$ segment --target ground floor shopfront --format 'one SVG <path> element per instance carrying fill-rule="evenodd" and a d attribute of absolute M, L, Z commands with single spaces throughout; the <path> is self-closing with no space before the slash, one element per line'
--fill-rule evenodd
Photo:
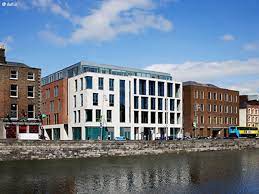
<path fill-rule="evenodd" d="M 39 121 L 35 120 L 20 122 L 22 121 L 11 121 L 13 120 L 7 121 L 1 120 L 0 123 L 0 139 L 15 139 L 34 140 L 38 140 L 41 133 L 41 124 Z"/>
<path fill-rule="evenodd" d="M 97 126 L 82 126 L 70 125 L 72 126 L 66 125 L 55 125 L 51 126 L 44 126 L 46 139 L 51 140 L 108 140 L 112 140 L 116 139 L 121 138 L 128 140 L 146 140 L 169 139 L 177 139 L 183 137 L 183 133 L 181 128 L 163 127 L 136 127 L 122 126 L 118 127 L 110 126 L 103 127 Z"/>

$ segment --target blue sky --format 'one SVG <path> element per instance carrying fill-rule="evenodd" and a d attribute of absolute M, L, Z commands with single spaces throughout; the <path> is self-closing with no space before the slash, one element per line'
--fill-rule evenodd
<path fill-rule="evenodd" d="M 243 93 L 259 93 L 259 2 L 255 0 L 144 0 L 69 0 L 65 1 L 59 0 L 0 0 L 0 41 L 6 45 L 8 60 L 20 61 L 29 65 L 42 68 L 43 76 L 82 60 L 87 60 L 102 63 L 143 68 L 171 72 L 175 79 L 182 81 L 191 80 L 214 83 L 220 86 L 239 90 Z M 9 6 L 5 3 L 9 1 Z"/>

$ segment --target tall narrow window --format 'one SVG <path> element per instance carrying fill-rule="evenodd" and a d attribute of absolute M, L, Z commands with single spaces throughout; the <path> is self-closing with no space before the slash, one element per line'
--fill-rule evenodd
<path fill-rule="evenodd" d="M 80 94 L 80 100 L 81 104 L 80 102 L 81 106 L 83 106 L 83 94 Z"/>
<path fill-rule="evenodd" d="M 139 83 L 139 94 L 142 95 L 146 95 L 146 80 L 141 80 L 140 78 Z"/>
<path fill-rule="evenodd" d="M 83 90 L 84 85 L 83 84 L 83 78 L 80 78 L 80 86 L 81 88 L 79 89 Z"/>
<path fill-rule="evenodd" d="M 28 105 L 28 115 L 27 113 L 28 117 L 29 118 L 34 118 L 35 117 L 34 114 L 34 105 Z"/>
<path fill-rule="evenodd" d="M 98 78 L 98 88 L 99 90 L 103 90 L 104 84 L 104 78 Z"/>
<path fill-rule="evenodd" d="M 139 97 L 138 96 L 134 96 L 134 109 L 138 109 L 138 103 Z"/>
<path fill-rule="evenodd" d="M 114 91 L 114 79 L 109 79 L 109 89 L 110 91 Z"/>
<path fill-rule="evenodd" d="M 120 80 L 120 122 L 125 122 L 125 80 Z"/>
<path fill-rule="evenodd" d="M 101 122 L 101 110 L 100 109 L 96 109 L 96 122 Z"/>
<path fill-rule="evenodd" d="M 111 110 L 107 110 L 107 122 L 112 122 L 112 111 Z"/>
<path fill-rule="evenodd" d="M 158 96 L 164 96 L 164 82 L 158 82 Z"/>
<path fill-rule="evenodd" d="M 134 79 L 134 94 L 138 93 L 137 92 L 137 79 Z"/>
<path fill-rule="evenodd" d="M 151 98 L 151 110 L 155 110 L 156 108 L 156 98 Z"/>
<path fill-rule="evenodd" d="M 148 97 L 141 97 L 141 109 L 148 109 Z"/>
<path fill-rule="evenodd" d="M 155 93 L 155 81 L 149 81 L 149 95 L 153 95 L 154 97 Z"/>
<path fill-rule="evenodd" d="M 92 122 L 92 109 L 86 109 L 85 112 L 85 121 L 88 122 Z"/>
<path fill-rule="evenodd" d="M 109 106 L 114 106 L 114 96 L 115 95 L 111 94 L 109 96 Z"/>
<path fill-rule="evenodd" d="M 13 118 L 17 118 L 18 117 L 17 112 L 17 104 L 11 104 L 11 108 L 10 117 Z"/>
<path fill-rule="evenodd" d="M 167 83 L 167 96 L 169 97 L 173 97 L 173 83 Z"/>
<path fill-rule="evenodd" d="M 163 108 L 163 99 L 162 98 L 158 98 L 158 110 L 162 110 Z"/>
<path fill-rule="evenodd" d="M 54 89 L 54 97 L 57 97 L 58 95 L 58 86 L 55 86 Z"/>
<path fill-rule="evenodd" d="M 75 90 L 77 93 L 78 89 L 78 83 L 76 79 L 75 81 Z"/>
<path fill-rule="evenodd" d="M 98 93 L 93 93 L 93 105 L 98 106 Z"/>
<path fill-rule="evenodd" d="M 34 96 L 34 87 L 32 86 L 28 86 L 27 89 L 27 94 L 29 98 L 33 98 Z"/>
<path fill-rule="evenodd" d="M 50 112 L 54 112 L 54 101 L 50 101 Z"/>
<path fill-rule="evenodd" d="M 92 77 L 91 76 L 87 76 L 85 77 L 86 85 L 86 89 L 92 89 L 93 85 L 92 87 Z"/>
<path fill-rule="evenodd" d="M 76 95 L 74 95 L 73 99 L 74 97 L 74 106 L 76 109 L 76 103 L 77 105 L 76 99 Z"/>
<path fill-rule="evenodd" d="M 18 86 L 13 84 L 12 84 L 10 88 L 10 96 L 13 97 L 18 97 Z"/>

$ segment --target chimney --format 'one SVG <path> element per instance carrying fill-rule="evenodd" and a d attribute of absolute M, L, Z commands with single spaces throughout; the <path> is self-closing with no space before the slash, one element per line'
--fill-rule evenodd
<path fill-rule="evenodd" d="M 5 53 L 5 49 L 4 45 L 0 45 L 0 63 L 6 63 Z"/>

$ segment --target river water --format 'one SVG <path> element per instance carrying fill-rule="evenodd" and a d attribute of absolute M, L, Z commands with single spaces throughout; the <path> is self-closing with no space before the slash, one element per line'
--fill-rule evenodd
<path fill-rule="evenodd" d="M 245 151 L 232 151 L 210 152 L 195 153 L 173 154 L 167 154 L 151 156 L 121 157 L 117 157 L 86 159 L 59 160 L 0 162 L 0 193 L 94 193 L 189 193 L 259 193 L 259 150 L 247 150 Z"/>

